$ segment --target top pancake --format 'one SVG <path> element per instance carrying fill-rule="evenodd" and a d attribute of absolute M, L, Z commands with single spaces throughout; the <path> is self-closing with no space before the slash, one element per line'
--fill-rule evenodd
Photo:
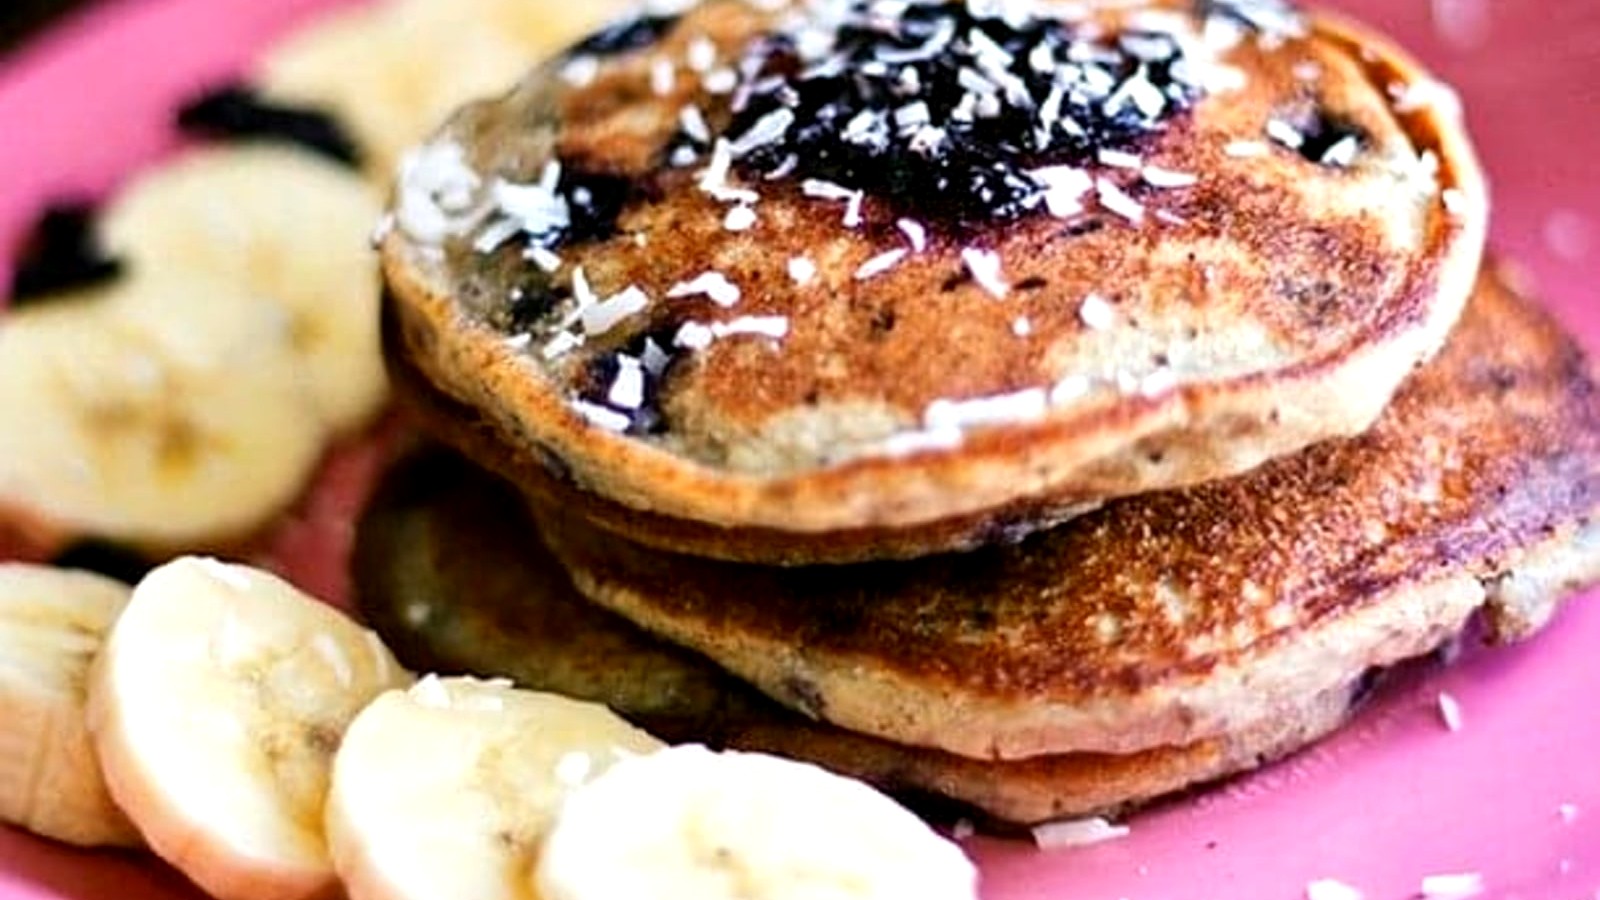
<path fill-rule="evenodd" d="M 644 549 L 557 511 L 546 514 L 546 542 L 586 595 L 661 636 L 704 654 L 781 701 L 847 729 L 978 758 L 1018 758 L 1079 751 L 1122 752 L 1197 741 L 1280 718 L 1287 707 L 1379 667 L 1432 650 L 1483 607 L 1492 635 L 1505 641 L 1528 635 L 1549 621 L 1559 599 L 1600 576 L 1600 391 L 1582 349 L 1534 306 L 1488 275 L 1446 351 L 1410 381 L 1374 429 L 1357 439 L 1328 442 L 1229 481 L 1123 500 L 1015 546 L 894 564 L 790 569 L 719 563 Z"/>
<path fill-rule="evenodd" d="M 1453 107 L 1415 64 L 1377 37 L 1273 3 L 1028 4 L 908 3 L 819 0 L 796 7 L 713 0 L 678 18 L 646 19 L 601 35 L 535 72 L 509 96 L 467 108 L 406 165 L 383 252 L 400 354 L 439 390 L 479 412 L 509 442 L 558 468 L 584 490 L 629 508 L 730 529 L 722 545 L 686 548 L 739 558 L 804 561 L 807 541 L 837 530 L 934 528 L 938 535 L 904 555 L 970 544 L 1002 514 L 1014 532 L 1049 523 L 1087 502 L 1229 476 L 1316 441 L 1367 429 L 1407 372 L 1436 352 L 1463 305 L 1479 262 L 1486 217 L 1485 189 Z M 630 537 L 672 545 L 673 530 L 641 529 Z"/>

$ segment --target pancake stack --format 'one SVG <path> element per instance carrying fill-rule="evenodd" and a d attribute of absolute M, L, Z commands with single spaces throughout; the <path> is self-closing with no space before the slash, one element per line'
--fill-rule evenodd
<path fill-rule="evenodd" d="M 979 2 L 975 0 L 710 0 L 680 13 L 650 13 L 612 26 L 537 69 L 506 95 L 466 107 L 406 162 L 383 236 L 385 349 L 394 381 L 429 434 L 466 458 L 430 448 L 397 466 L 361 525 L 355 566 L 361 606 L 412 666 L 513 677 L 528 686 L 602 701 L 664 737 L 785 753 L 1015 825 L 1114 812 L 1293 753 L 1344 723 L 1381 671 L 1449 644 L 1481 613 L 1492 641 L 1528 638 L 1600 570 L 1600 396 L 1581 348 L 1483 256 L 1487 193 L 1451 95 L 1397 48 L 1358 27 L 1276 2 Z"/>

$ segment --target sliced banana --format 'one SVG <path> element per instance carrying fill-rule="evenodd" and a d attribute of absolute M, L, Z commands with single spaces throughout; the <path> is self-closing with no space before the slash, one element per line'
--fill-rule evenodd
<path fill-rule="evenodd" d="M 378 699 L 352 723 L 336 759 L 327 811 L 327 829 L 335 865 L 352 900 L 515 900 L 529 896 L 540 844 L 567 795 L 619 759 L 657 751 L 662 745 L 601 706 L 514 689 L 503 683 L 428 677 L 406 692 L 391 692 Z"/>
<path fill-rule="evenodd" d="M 397 17 L 413 20 L 431 27 L 461 29 L 475 27 L 478 23 L 488 24 L 498 33 L 511 39 L 524 55 L 524 68 L 530 68 L 534 62 L 564 49 L 612 19 L 636 8 L 637 4 L 628 0 L 590 0 L 584 3 L 562 2 L 558 0 L 393 0 Z"/>
<path fill-rule="evenodd" d="M 369 237 L 382 212 L 381 198 L 372 186 L 336 164 L 294 147 L 243 145 L 201 150 L 138 179 L 108 209 L 102 223 L 105 243 L 115 255 L 127 261 L 135 276 L 181 277 L 195 275 L 240 285 L 239 293 L 275 300 L 288 312 L 290 344 L 307 369 L 318 414 L 333 432 L 351 432 L 370 420 L 381 407 L 387 391 L 379 339 L 380 278 Z M 166 314 L 158 295 L 145 294 L 142 299 L 156 302 L 157 313 Z"/>
<path fill-rule="evenodd" d="M 407 14 L 396 6 L 379 4 L 335 13 L 288 38 L 267 54 L 259 80 L 268 98 L 328 110 L 348 127 L 363 152 L 370 176 L 385 185 L 393 176 L 404 152 L 434 130 L 452 110 L 465 101 L 506 91 L 536 61 L 517 42 L 485 21 L 462 17 L 451 22 L 438 17 Z"/>
<path fill-rule="evenodd" d="M 542 60 L 629 6 L 626 0 L 596 0 L 579 3 L 556 0 L 400 0 L 390 3 L 337 12 L 293 35 L 267 55 L 260 76 L 266 94 L 284 101 L 329 110 L 348 125 L 366 155 L 368 172 L 380 183 L 390 183 L 405 152 L 431 134 L 455 108 L 469 101 L 501 94 Z"/>
<path fill-rule="evenodd" d="M 940 837 L 908 811 L 866 785 L 809 765 L 757 754 L 715 753 L 698 746 L 683 746 L 622 762 L 571 796 L 546 842 L 537 877 L 537 895 L 544 900 L 610 900 L 633 897 L 673 900 L 793 900 L 863 898 L 939 900 L 976 897 L 976 869 L 958 847 Z"/>
<path fill-rule="evenodd" d="M 376 636 L 269 573 L 204 559 L 184 558 L 154 571 L 139 584 L 90 675 L 88 721 L 111 794 L 141 830 L 152 849 L 219 900 L 295 900 L 337 896 L 338 888 L 323 831 L 323 811 L 333 757 L 348 724 L 373 697 L 410 681 Z"/>
<path fill-rule="evenodd" d="M 279 309 L 224 282 L 194 279 L 132 279 L 104 293 L 19 310 L 0 321 L 0 505 L 21 509 L 67 534 L 88 534 L 148 548 L 211 546 L 255 532 L 297 497 L 318 461 L 325 434 L 312 413 L 304 377 L 287 347 L 287 320 Z"/>
<path fill-rule="evenodd" d="M 128 601 L 129 587 L 93 574 L 20 564 L 0 564 L 0 724 L 0 821 L 15 824 L 46 837 L 83 846 L 138 846 L 138 832 L 109 797 L 84 724 L 85 684 L 90 665 L 112 623 Z"/>

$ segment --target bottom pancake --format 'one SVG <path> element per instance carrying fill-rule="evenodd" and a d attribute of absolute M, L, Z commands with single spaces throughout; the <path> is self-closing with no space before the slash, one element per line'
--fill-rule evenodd
<path fill-rule="evenodd" d="M 1366 692 L 1367 678 L 1288 706 L 1262 727 L 1182 747 L 1162 748 L 1129 755 L 1071 754 L 1011 762 L 986 762 L 858 735 L 793 713 L 689 651 L 668 645 L 581 598 L 538 540 L 527 510 L 512 488 L 444 450 L 426 450 L 409 457 L 388 474 L 358 527 L 355 555 L 355 589 L 360 610 L 408 667 L 421 671 L 511 678 L 524 687 L 600 702 L 664 739 L 760 751 L 811 761 L 926 805 L 931 797 L 986 822 L 1025 825 L 1071 816 L 1119 812 L 1176 791 L 1250 769 L 1290 753 L 1340 726 Z"/>
<path fill-rule="evenodd" d="M 1497 640 L 1525 637 L 1548 622 L 1562 599 L 1600 576 L 1600 391 L 1579 345 L 1533 303 L 1510 289 L 1489 271 L 1444 352 L 1409 381 L 1372 431 L 1356 439 L 1326 443 L 1233 480 L 1115 502 L 1021 544 L 901 563 L 781 569 L 713 562 L 655 551 L 601 531 L 564 509 L 540 512 L 546 543 L 584 595 L 675 644 L 690 648 L 787 705 L 851 731 L 981 759 L 1008 759 L 1081 752 L 1122 754 L 1256 733 L 1281 719 L 1282 710 L 1344 687 L 1364 672 L 1428 652 L 1484 610 Z"/>

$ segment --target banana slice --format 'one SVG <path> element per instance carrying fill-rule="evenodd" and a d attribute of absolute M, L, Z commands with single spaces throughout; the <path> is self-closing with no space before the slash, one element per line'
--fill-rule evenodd
<path fill-rule="evenodd" d="M 93 574 L 20 564 L 0 564 L 0 723 L 0 821 L 19 825 L 39 835 L 82 846 L 139 846 L 139 834 L 108 795 L 84 723 L 85 683 L 91 662 L 109 628 L 128 600 L 129 587 Z"/>
<path fill-rule="evenodd" d="M 383 211 L 380 196 L 367 182 L 335 164 L 294 147 L 240 145 L 198 151 L 137 180 L 109 208 L 101 224 L 106 246 L 127 261 L 136 276 L 180 277 L 192 275 L 238 284 L 245 293 L 279 302 L 288 313 L 291 345 L 308 371 L 318 414 L 333 432 L 349 432 L 368 422 L 382 406 L 387 390 L 380 348 L 378 305 L 380 282 L 376 258 L 370 249 L 370 236 Z"/>
<path fill-rule="evenodd" d="M 406 14 L 395 6 L 380 4 L 337 13 L 307 27 L 272 50 L 265 59 L 259 81 L 266 95 L 286 102 L 328 110 L 344 122 L 362 149 L 370 176 L 386 185 L 392 178 L 405 151 L 432 132 L 454 108 L 470 99 L 502 93 L 537 60 L 490 22 L 463 17 L 448 22 L 439 17 Z"/>
<path fill-rule="evenodd" d="M 352 900 L 515 900 L 529 896 L 539 847 L 563 801 L 573 790 L 620 758 L 653 752 L 663 745 L 601 706 L 509 688 L 509 684 L 428 677 L 407 692 L 391 692 L 378 699 L 353 722 L 336 759 L 327 811 L 327 829 L 335 865 Z"/>
<path fill-rule="evenodd" d="M 219 900 L 296 900 L 337 896 L 338 888 L 323 832 L 323 812 L 332 760 L 347 725 L 370 699 L 410 680 L 376 636 L 268 573 L 209 560 L 186 557 L 154 571 L 136 588 L 90 675 L 88 721 L 110 791 L 156 852 Z"/>
<path fill-rule="evenodd" d="M 92 535 L 143 547 L 211 546 L 254 532 L 295 499 L 318 461 L 324 435 L 310 411 L 303 377 L 287 349 L 287 320 L 277 308 L 218 281 L 135 279 L 109 292 L 19 310 L 0 323 L 0 505 L 23 510 L 67 534 Z"/>
<path fill-rule="evenodd" d="M 284 101 L 329 110 L 348 126 L 366 154 L 369 173 L 382 184 L 390 183 L 406 150 L 428 137 L 455 108 L 469 101 L 501 94 L 543 59 L 630 6 L 625 0 L 600 0 L 579 3 L 556 0 L 401 0 L 334 13 L 289 38 L 266 56 L 260 77 L 266 94 Z"/>
<path fill-rule="evenodd" d="M 866 785 L 809 765 L 757 754 L 717 753 L 686 745 L 622 762 L 571 796 L 546 842 L 538 871 L 536 894 L 544 900 L 603 900 L 646 896 L 659 900 L 793 900 L 863 898 L 939 900 L 976 897 L 976 870 L 959 848 L 941 838 L 909 812 Z"/>
<path fill-rule="evenodd" d="M 561 2 L 557 0 L 394 0 L 396 15 L 435 27 L 460 29 L 474 27 L 478 23 L 488 24 L 498 33 L 511 39 L 524 55 L 524 68 L 530 68 L 534 62 L 564 49 L 611 20 L 635 8 L 638 4 L 625 0 L 591 0 L 583 3 Z"/>

